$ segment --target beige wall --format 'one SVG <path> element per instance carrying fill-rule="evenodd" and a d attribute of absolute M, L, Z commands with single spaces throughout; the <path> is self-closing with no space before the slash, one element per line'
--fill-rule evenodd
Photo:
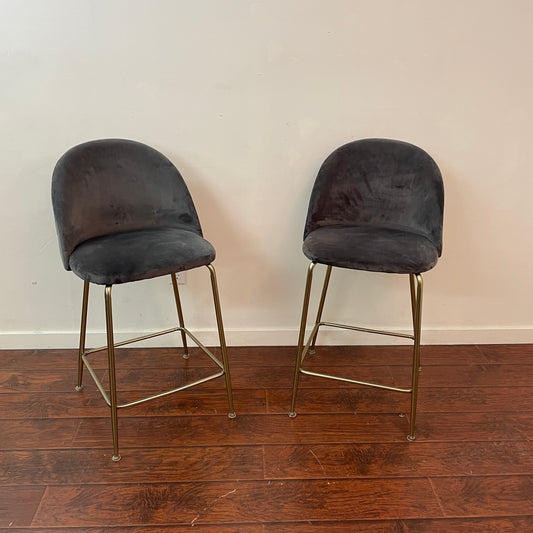
<path fill-rule="evenodd" d="M 190 187 L 208 239 L 215 245 L 224 316 L 230 344 L 295 344 L 307 261 L 301 253 L 301 236 L 310 189 L 319 164 L 334 147 L 356 138 L 376 136 L 398 138 L 420 145 L 434 156 L 444 175 L 446 191 L 444 258 L 426 277 L 424 342 L 533 342 L 532 211 L 533 183 L 531 166 L 533 103 L 533 3 L 529 0 L 193 0 L 0 0 L 0 168 L 2 261 L 0 265 L 0 347 L 75 346 L 82 282 L 61 269 L 49 197 L 50 174 L 57 158 L 71 145 L 97 137 L 126 137 L 143 141 L 163 151 L 182 171 Z M 402 277 L 342 272 L 334 278 L 327 309 L 329 318 L 403 329 L 409 326 L 407 280 Z M 166 279 L 115 288 L 116 327 L 122 331 L 144 331 L 159 323 L 173 325 L 174 313 Z M 206 343 L 214 342 L 207 271 L 189 272 L 183 296 L 191 328 L 199 328 Z M 103 329 L 103 299 L 100 289 L 91 296 L 91 329 Z M 327 342 L 370 342 L 360 337 L 341 340 L 331 334 Z"/>

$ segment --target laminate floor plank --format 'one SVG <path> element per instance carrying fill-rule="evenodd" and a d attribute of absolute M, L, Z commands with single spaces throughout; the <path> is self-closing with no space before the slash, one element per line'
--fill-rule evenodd
<path fill-rule="evenodd" d="M 533 412 L 533 387 L 481 387 L 463 388 L 426 388 L 419 391 L 418 413 L 463 412 L 479 413 L 500 412 Z M 6 393 L 0 395 L 0 419 L 41 418 L 106 417 L 110 411 L 96 388 L 90 383 L 79 393 L 75 391 L 65 392 Z M 296 407 L 299 414 L 352 413 L 404 413 L 409 411 L 410 395 L 360 386 L 302 389 L 298 391 Z M 220 389 L 200 391 L 192 389 L 126 409 L 127 416 L 174 416 L 214 414 L 227 412 L 227 394 Z M 234 394 L 234 403 L 237 413 L 254 414 L 288 414 L 292 392 L 288 389 L 235 389 Z M 130 402 L 143 394 L 158 393 L 154 391 L 123 391 L 120 397 Z M 512 405 L 508 398 L 513 398 Z"/>
<path fill-rule="evenodd" d="M 286 524 L 281 523 L 265 524 L 265 533 L 370 533 L 500 533 L 524 533 L 533 531 L 533 516 L 528 517 L 494 518 L 441 519 L 381 521 L 308 522 Z"/>
<path fill-rule="evenodd" d="M 277 522 L 264 524 L 233 524 L 229 525 L 195 524 L 193 532 L 200 533 L 377 533 L 522 533 L 533 531 L 533 517 L 512 517 L 510 518 L 438 519 L 416 520 L 387 520 L 339 521 L 319 522 L 313 521 L 281 523 Z M 100 527 L 38 528 L 34 527 L 26 528 L 8 528 L 11 533 L 56 533 L 60 532 L 79 533 L 183 533 L 191 531 L 191 525 L 152 526 L 147 525 L 139 527 L 134 526 L 120 527 Z"/>
<path fill-rule="evenodd" d="M 224 414 L 214 416 L 134 417 L 119 416 L 119 429 L 122 446 L 131 447 L 164 447 L 180 445 L 191 446 L 208 446 L 218 441 L 226 445 L 247 445 L 259 442 L 266 444 L 317 443 L 336 443 L 403 442 L 408 432 L 408 418 L 393 414 L 371 414 L 349 415 L 345 414 L 309 415 L 300 414 L 293 420 L 284 415 L 241 415 L 231 420 Z M 7 450 L 39 448 L 84 447 L 99 447 L 108 445 L 110 430 L 109 418 L 87 418 L 83 419 L 56 419 L 0 420 L 0 449 Z M 428 413 L 420 413 L 417 423 L 417 441 L 439 442 L 466 441 L 500 441 L 527 440 L 533 432 L 533 418 L 530 414 L 486 413 L 441 414 L 437 417 Z"/>
<path fill-rule="evenodd" d="M 478 412 L 482 413 L 499 412 L 533 412 L 533 386 L 528 387 L 502 387 L 420 388 L 418 400 L 418 412 L 438 413 L 449 412 Z M 296 411 L 303 414 L 348 413 L 377 413 L 408 412 L 410 408 L 410 395 L 368 387 L 356 386 L 326 388 L 326 383 L 321 383 L 322 388 L 302 389 L 297 392 Z M 291 400 L 292 391 L 288 389 L 267 389 L 267 412 L 273 414 L 288 413 Z"/>
<path fill-rule="evenodd" d="M 533 442 L 525 441 L 488 442 L 406 443 L 368 444 L 328 444 L 270 445 L 264 446 L 265 462 L 265 478 L 270 479 L 316 479 L 361 478 L 430 477 L 496 475 L 504 472 L 508 475 L 533 475 Z"/>
<path fill-rule="evenodd" d="M 68 393 L 16 393 L 0 395 L 0 419 L 39 418 L 88 418 L 109 416 L 109 408 L 96 388 L 90 384 L 80 392 L 73 391 Z M 211 414 L 228 413 L 228 402 L 225 390 L 197 392 L 194 388 L 127 408 L 127 416 L 193 416 Z M 233 398 L 238 412 L 253 414 L 266 413 L 266 394 L 264 390 L 251 390 L 239 389 L 234 391 Z M 121 399 L 131 401 L 144 395 L 161 391 L 127 391 L 121 393 Z"/>
<path fill-rule="evenodd" d="M 533 344 L 512 344 L 504 345 L 501 344 L 497 345 L 479 345 L 479 349 L 489 363 L 496 364 L 514 365 L 515 364 L 530 364 L 533 360 Z"/>
<path fill-rule="evenodd" d="M 110 451 L 87 449 L 36 450 L 7 452 L 0 452 L 0 486 L 87 484 L 148 483 L 164 482 L 217 481 L 230 479 L 255 480 L 264 478 L 262 446 L 211 446 L 207 447 L 133 448 L 126 449 L 120 462 L 115 463 L 110 461 Z"/>
<path fill-rule="evenodd" d="M 187 524 L 243 522 L 318 520 L 343 520 L 402 517 L 442 517 L 442 513 L 427 479 L 395 479 L 391 480 L 340 480 L 335 482 L 298 480 L 281 481 L 155 484 L 99 486 L 52 486 L 47 489 L 32 525 L 39 527 L 99 526 L 157 524 Z"/>
<path fill-rule="evenodd" d="M 32 519 L 37 510 L 46 489 L 43 487 L 35 485 L 36 486 L 8 487 L 0 486 L 0 528 L 6 528 L 7 529 L 31 525 Z"/>
<path fill-rule="evenodd" d="M 77 383 L 77 378 L 76 371 L 70 370 L 26 370 L 0 371 L 0 402 L 2 393 L 45 392 L 73 392 Z M 107 372 L 104 369 L 96 372 L 99 379 L 104 379 Z"/>
<path fill-rule="evenodd" d="M 501 476 L 481 476 L 442 478 L 433 478 L 431 482 L 442 507 L 447 516 L 459 517 L 464 516 L 533 516 L 533 476 L 527 475 L 521 476 L 503 475 Z"/>
<path fill-rule="evenodd" d="M 307 415 L 291 419 L 286 415 L 239 415 L 234 420 L 220 414 L 219 416 L 183 417 L 119 418 L 119 430 L 121 442 L 123 447 L 154 446 L 202 446 L 217 442 L 227 445 L 247 445 L 259 442 L 266 444 L 309 442 L 347 442 L 404 441 L 408 431 L 408 421 L 396 415 L 363 415 L 356 417 L 345 415 L 333 415 L 326 418 L 319 415 Z M 82 421 L 74 443 L 75 447 L 97 447 L 109 445 L 110 431 L 110 422 L 106 419 L 87 419 Z M 158 441 L 154 443 L 154 435 L 158 435 Z"/>
<path fill-rule="evenodd" d="M 524 364 L 502 365 L 495 364 L 479 365 L 470 365 L 462 367 L 455 365 L 446 366 L 434 365 L 422 367 L 419 386 L 423 388 L 430 387 L 453 387 L 457 388 L 466 387 L 530 387 L 533 374 L 533 359 L 531 365 Z M 394 378 L 399 381 L 409 380 L 410 368 L 394 366 Z"/>
<path fill-rule="evenodd" d="M 208 445 L 216 435 L 223 435 L 224 444 L 238 445 L 253 444 L 259 440 L 265 444 L 307 443 L 404 442 L 408 431 L 408 419 L 397 414 L 373 414 L 349 415 L 344 414 L 312 415 L 299 414 L 294 420 L 285 415 L 239 415 L 233 421 L 222 415 L 199 417 L 158 417 L 120 420 L 119 425 L 124 445 L 132 446 L 140 444 L 150 446 L 154 434 L 160 434 L 166 445 Z M 438 416 L 421 412 L 417 424 L 417 441 L 441 442 L 464 441 L 493 441 L 526 440 L 533 429 L 533 418 L 530 414 L 464 413 L 460 415 L 445 413 Z M 74 445 L 84 447 L 102 444 L 108 439 L 109 423 L 103 419 L 82 420 Z"/>
<path fill-rule="evenodd" d="M 175 524 L 170 526 L 158 525 L 154 526 L 150 525 L 137 526 L 87 527 L 63 527 L 59 528 L 55 527 L 35 527 L 31 526 L 28 528 L 9 528 L 9 533 L 115 533 L 192 533 L 232 533 L 264 533 L 264 526 L 261 524 L 202 524 L 195 523 L 193 531 L 190 524 L 183 525 Z"/>
<path fill-rule="evenodd" d="M 493 412 L 485 413 L 463 413 L 420 413 L 417 417 L 417 426 L 416 433 L 418 441 L 426 440 L 435 442 L 439 441 L 443 442 L 460 441 L 464 442 L 473 441 L 497 441 L 526 440 L 533 429 L 533 413 L 519 413 L 507 412 L 497 413 Z"/>
<path fill-rule="evenodd" d="M 41 448 L 59 448 L 72 447 L 75 441 L 75 437 L 82 423 L 81 419 L 22 419 L 20 420 L 0 420 L 0 450 L 19 450 Z"/>
<path fill-rule="evenodd" d="M 13 350 L 0 350 L 0 368 L 3 370 L 19 370 L 22 368 L 26 370 L 51 370 L 59 368 L 64 368 L 77 369 L 77 350 L 67 349 L 48 349 L 44 350 L 30 349 L 15 349 Z"/>

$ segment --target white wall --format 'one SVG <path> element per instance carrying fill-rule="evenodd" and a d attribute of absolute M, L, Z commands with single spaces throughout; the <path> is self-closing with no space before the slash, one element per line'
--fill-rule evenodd
<path fill-rule="evenodd" d="M 301 252 L 301 237 L 310 189 L 321 161 L 338 145 L 357 138 L 377 136 L 399 138 L 422 146 L 436 159 L 444 175 L 446 192 L 444 255 L 436 268 L 425 276 L 424 342 L 533 342 L 532 212 L 533 182 L 531 175 L 533 88 L 533 3 L 529 0 L 157 0 L 0 0 L 0 110 L 1 232 L 3 259 L 0 264 L 0 347 L 76 346 L 82 282 L 61 268 L 49 195 L 51 171 L 60 154 L 73 145 L 96 137 L 125 137 L 143 141 L 166 153 L 184 174 L 196 203 L 206 236 L 215 246 L 224 317 L 229 344 L 295 344 L 307 261 Z M 408 285 L 404 277 L 342 272 L 333 279 L 328 318 L 403 329 L 409 326 Z M 171 328 L 175 319 L 167 279 L 114 288 L 117 329 L 142 332 L 160 324 Z M 189 272 L 183 294 L 189 325 L 208 343 L 215 342 L 207 270 Z M 92 294 L 90 329 L 103 330 L 103 299 L 100 289 Z M 330 335 L 328 342 L 377 342 L 359 337 L 340 340 Z"/>

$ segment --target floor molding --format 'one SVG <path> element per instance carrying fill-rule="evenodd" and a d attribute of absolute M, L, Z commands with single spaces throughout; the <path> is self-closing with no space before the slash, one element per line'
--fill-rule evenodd
<path fill-rule="evenodd" d="M 480 328 L 478 329 L 430 329 L 422 331 L 422 343 L 427 345 L 458 344 L 510 344 L 533 343 L 533 328 Z M 74 332 L 0 332 L 0 349 L 28 349 L 75 348 L 78 344 L 78 331 Z M 228 346 L 288 346 L 296 344 L 298 336 L 297 329 L 256 330 L 226 329 L 226 338 Z M 330 345 L 377 345 L 406 344 L 404 339 L 322 328 L 319 335 L 319 343 Z M 179 334 L 172 334 L 139 343 L 139 346 L 165 346 L 180 345 Z M 218 337 L 215 329 L 191 330 L 207 346 L 218 346 Z M 105 345 L 105 332 L 88 332 L 86 345 L 90 347 Z M 145 335 L 150 332 L 138 331 L 117 331 L 115 337 L 117 342 L 123 339 Z M 404 330 L 396 330 L 401 333 L 410 333 Z"/>

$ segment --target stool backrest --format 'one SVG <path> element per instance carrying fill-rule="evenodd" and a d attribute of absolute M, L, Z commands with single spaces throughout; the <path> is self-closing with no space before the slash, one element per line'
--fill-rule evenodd
<path fill-rule="evenodd" d="M 318 173 L 311 196 L 304 233 L 304 239 L 312 230 L 329 225 L 348 226 L 368 225 L 407 230 L 426 236 L 436 247 L 440 256 L 442 249 L 442 235 L 444 194 L 441 173 L 435 162 L 424 150 L 406 142 L 386 139 L 364 139 L 351 142 L 336 149 L 323 163 Z"/>
<path fill-rule="evenodd" d="M 120 139 L 101 139 L 87 142 L 71 148 L 57 161 L 52 178 L 52 200 L 63 265 L 69 271 L 69 257 L 77 245 L 89 239 L 123 231 L 163 227 L 183 228 L 202 235 L 200 223 L 191 196 L 183 179 L 176 167 L 160 152 L 142 143 Z"/>

